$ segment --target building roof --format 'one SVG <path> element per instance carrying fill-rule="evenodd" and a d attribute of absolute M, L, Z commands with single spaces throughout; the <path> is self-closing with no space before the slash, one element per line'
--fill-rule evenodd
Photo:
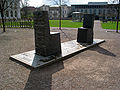
<path fill-rule="evenodd" d="M 52 7 L 59 7 L 59 5 L 51 5 L 53 6 L 49 6 Z"/>
<path fill-rule="evenodd" d="M 88 5 L 107 5 L 109 3 L 107 2 L 88 2 Z"/>
<path fill-rule="evenodd" d="M 72 12 L 75 13 L 82 13 L 80 12 Z"/>
<path fill-rule="evenodd" d="M 109 3 L 107 2 L 88 2 L 88 4 L 73 4 L 70 6 L 77 5 L 107 5 Z"/>
<path fill-rule="evenodd" d="M 31 10 L 35 10 L 35 7 L 30 6 L 28 7 L 24 7 L 20 10 L 26 10 L 24 9 Z"/>

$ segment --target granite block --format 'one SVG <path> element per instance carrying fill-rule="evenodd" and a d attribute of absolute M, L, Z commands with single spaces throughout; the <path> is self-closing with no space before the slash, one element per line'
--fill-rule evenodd
<path fill-rule="evenodd" d="M 60 33 L 51 33 L 50 35 L 50 29 L 48 16 L 48 12 L 46 11 L 37 11 L 35 12 L 34 13 L 34 24 L 35 40 L 35 51 L 37 55 L 47 56 L 61 54 L 61 44 L 60 37 Z"/>

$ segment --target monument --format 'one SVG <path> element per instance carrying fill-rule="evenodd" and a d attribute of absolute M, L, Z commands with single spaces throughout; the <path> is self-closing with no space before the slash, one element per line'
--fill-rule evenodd
<path fill-rule="evenodd" d="M 94 21 L 91 15 L 85 15 L 85 17 L 83 27 L 85 27 L 84 29 L 79 27 L 78 32 L 77 40 L 73 40 L 61 43 L 60 38 L 60 33 L 56 32 L 50 32 L 50 29 L 48 15 L 47 11 L 37 11 L 35 12 L 34 13 L 34 24 L 35 42 L 35 50 L 25 52 L 15 55 L 14 55 L 10 57 L 11 60 L 15 60 L 20 62 L 24 64 L 34 68 L 41 67 L 47 65 L 56 61 L 62 60 L 66 58 L 68 58 L 84 50 L 93 46 L 101 43 L 105 41 L 104 40 L 98 39 L 93 39 L 93 27 Z M 91 43 L 83 45 L 83 42 L 87 43 Z M 83 34 L 82 30 L 86 30 L 84 32 Z M 80 35 L 85 34 L 82 36 Z"/>
<path fill-rule="evenodd" d="M 60 33 L 58 32 L 50 32 L 49 21 L 48 17 L 48 13 L 49 12 L 45 11 L 36 12 L 38 11 L 34 12 L 34 25 L 35 41 L 35 51 L 37 55 L 47 56 L 56 55 L 60 55 L 61 53 L 61 48 Z"/>
<path fill-rule="evenodd" d="M 78 42 L 85 43 L 89 43 L 89 44 L 93 43 L 93 34 L 94 20 L 94 14 L 84 14 L 83 27 L 79 28 L 78 27 L 77 41 Z"/>

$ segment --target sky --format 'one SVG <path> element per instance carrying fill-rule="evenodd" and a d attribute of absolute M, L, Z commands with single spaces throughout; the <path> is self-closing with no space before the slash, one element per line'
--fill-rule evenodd
<path fill-rule="evenodd" d="M 69 0 L 69 3 L 72 4 L 87 4 L 89 2 L 108 2 L 108 0 Z M 44 0 L 29 0 L 29 5 L 32 6 L 38 7 L 44 4 L 50 4 Z"/>

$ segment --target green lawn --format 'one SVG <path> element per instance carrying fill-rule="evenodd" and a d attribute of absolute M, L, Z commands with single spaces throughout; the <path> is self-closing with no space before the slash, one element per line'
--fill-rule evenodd
<path fill-rule="evenodd" d="M 64 27 L 74 28 L 78 28 L 82 26 L 83 23 L 81 22 L 72 22 L 72 20 L 62 20 L 61 24 L 62 22 L 61 26 Z M 59 20 L 49 20 L 50 26 L 51 27 L 59 27 Z M 12 26 L 13 25 L 15 27 L 19 27 L 20 25 L 20 21 L 16 22 L 8 22 L 4 23 L 6 24 L 6 27 Z M 33 25 L 33 21 L 29 22 Z M 26 21 L 25 20 L 25 22 L 26 22 Z"/>
<path fill-rule="evenodd" d="M 101 25 L 103 29 L 109 29 L 116 30 L 116 24 L 118 23 L 114 22 L 110 22 L 104 23 L 101 22 Z M 120 31 L 120 21 L 119 24 L 119 28 L 118 28 Z"/>
<path fill-rule="evenodd" d="M 72 20 L 62 20 L 62 25 L 60 26 L 65 27 L 74 28 L 78 28 L 82 26 L 84 24 L 81 22 L 72 22 Z M 59 20 L 50 20 L 50 27 L 59 27 Z"/>

